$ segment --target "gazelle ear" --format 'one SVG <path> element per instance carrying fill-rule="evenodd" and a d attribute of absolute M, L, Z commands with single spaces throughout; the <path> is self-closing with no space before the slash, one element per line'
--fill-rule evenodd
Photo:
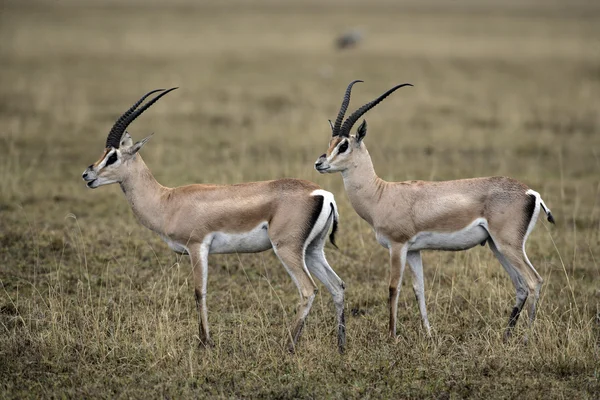
<path fill-rule="evenodd" d="M 137 153 L 142 147 L 146 142 L 150 140 L 154 133 L 152 133 L 152 134 L 139 141 L 132 145 L 130 149 L 128 149 L 128 153 L 132 155 Z"/>
<path fill-rule="evenodd" d="M 120 144 L 120 148 L 125 148 L 125 149 L 130 147 L 133 145 L 133 141 L 129 133 L 127 132 L 125 132 L 121 139 Z"/>
<path fill-rule="evenodd" d="M 363 120 L 363 121 L 360 125 L 357 130 L 356 137 L 357 142 L 359 143 L 363 140 L 367 133 L 367 125 L 366 120 Z"/>

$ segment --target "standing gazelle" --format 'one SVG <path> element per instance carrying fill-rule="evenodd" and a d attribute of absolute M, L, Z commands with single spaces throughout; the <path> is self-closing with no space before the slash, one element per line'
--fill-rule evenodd
<path fill-rule="evenodd" d="M 86 169 L 82 176 L 90 189 L 118 182 L 140 224 L 159 234 L 174 252 L 190 255 L 193 270 L 196 302 L 199 315 L 199 335 L 202 345 L 213 345 L 209 332 L 206 303 L 208 260 L 209 253 L 241 253 L 260 252 L 272 248 L 297 286 L 301 298 L 296 321 L 291 332 L 290 350 L 294 351 L 317 290 L 311 272 L 324 284 L 333 297 L 337 315 L 337 338 L 339 351 L 344 352 L 345 340 L 344 301 L 344 283 L 329 265 L 324 254 L 324 246 L 329 229 L 333 226 L 330 238 L 333 244 L 338 218 L 337 208 L 333 195 L 311 182 L 295 179 L 287 179 L 231 185 L 210 185 L 200 184 L 171 188 L 158 184 L 138 152 L 151 136 L 134 143 L 126 129 L 128 125 L 160 98 L 176 88 L 167 90 L 159 89 L 146 94 L 117 120 L 108 135 L 104 152 L 100 159 Z M 161 92 L 144 105 L 138 108 L 147 97 L 156 92 Z"/>
<path fill-rule="evenodd" d="M 505 177 L 493 177 L 434 182 L 419 181 L 397 182 L 386 182 L 376 175 L 372 162 L 363 140 L 367 132 L 367 124 L 364 120 L 353 137 L 349 131 L 360 117 L 396 90 L 409 84 L 395 86 L 374 100 L 362 106 L 342 123 L 349 102 L 352 86 L 359 81 L 352 81 L 347 89 L 335 125 L 331 123 L 332 135 L 327 153 L 319 157 L 314 166 L 321 173 L 341 172 L 348 197 L 356 212 L 373 227 L 378 242 L 390 251 L 389 311 L 390 315 L 389 328 L 391 336 L 396 336 L 397 305 L 404 270 L 407 260 L 413 275 L 413 287 L 418 302 L 423 324 L 430 336 L 431 332 L 425 304 L 423 268 L 420 250 L 431 249 L 457 251 L 488 243 L 493 252 L 509 275 L 516 290 L 516 304 L 510 316 L 504 338 L 509 337 L 527 298 L 531 296 L 530 323 L 534 321 L 536 306 L 543 280 L 528 259 L 525 250 L 525 243 L 537 220 L 541 207 L 547 215 L 549 221 L 554 224 L 554 219 L 538 193 L 516 180 Z"/>

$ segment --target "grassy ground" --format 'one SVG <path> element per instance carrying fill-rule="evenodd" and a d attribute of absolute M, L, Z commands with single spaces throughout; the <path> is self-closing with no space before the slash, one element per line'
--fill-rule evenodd
<path fill-rule="evenodd" d="M 591 3 L 491 4 L 453 2 L 450 6 L 388 3 L 239 4 L 234 6 L 148 3 L 3 2 L 0 12 L 0 397 L 208 397 L 337 398 L 378 397 L 597 398 L 599 393 L 600 277 L 600 8 Z M 297 299 L 297 290 L 271 251 L 254 255 L 210 256 L 208 316 L 217 346 L 209 351 L 197 348 L 197 324 L 188 258 L 174 255 L 161 240 L 137 224 L 117 185 L 89 191 L 79 174 L 101 154 L 106 135 L 115 117 L 146 90 L 171 86 L 181 86 L 133 125 L 130 131 L 137 140 L 152 131 L 157 134 L 141 152 L 160 183 L 171 186 L 195 182 L 230 183 L 286 177 L 311 179 L 336 195 L 341 215 L 340 252 L 328 246 L 327 257 L 347 284 L 348 352 L 342 356 L 336 353 L 333 305 L 324 289 L 318 295 L 296 355 L 286 354 L 284 344 Z M 425 339 L 408 277 L 401 295 L 399 338 L 387 338 L 387 252 L 377 244 L 369 226 L 354 213 L 344 192 L 340 176 L 318 176 L 311 164 L 326 148 L 329 132 L 327 119 L 334 117 L 345 87 L 352 78 L 366 80 L 354 90 L 355 108 L 397 83 L 412 82 L 416 87 L 401 90 L 369 114 L 368 145 L 379 175 L 387 180 L 446 179 L 493 175 L 511 175 L 540 192 L 557 219 L 556 227 L 540 220 L 528 243 L 528 255 L 545 280 L 536 325 L 524 346 L 525 327 L 521 320 L 513 342 L 502 344 L 501 336 L 514 300 L 511 282 L 487 247 L 460 253 L 429 252 L 425 256 L 426 291 L 434 339 Z M 332 45 L 336 33 L 359 26 L 366 38 L 355 51 L 337 52 Z"/>

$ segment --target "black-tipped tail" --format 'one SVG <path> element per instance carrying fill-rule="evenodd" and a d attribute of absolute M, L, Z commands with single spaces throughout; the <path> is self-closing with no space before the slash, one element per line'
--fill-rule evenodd
<path fill-rule="evenodd" d="M 547 215 L 547 219 L 550 223 L 555 224 L 555 220 L 550 210 L 544 203 L 540 197 L 541 205 L 541 206 L 543 210 L 546 214 Z"/>
<path fill-rule="evenodd" d="M 335 209 L 333 204 L 331 204 L 331 215 L 333 215 L 333 224 L 331 232 L 329 236 L 330 241 L 335 248 L 339 249 L 339 248 L 335 242 L 335 235 L 337 231 L 338 227 L 338 220 L 336 214 Z"/>

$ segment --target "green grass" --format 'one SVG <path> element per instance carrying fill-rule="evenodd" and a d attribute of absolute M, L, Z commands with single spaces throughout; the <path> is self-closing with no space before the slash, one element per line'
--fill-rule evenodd
<path fill-rule="evenodd" d="M 600 114 L 600 8 L 591 3 L 429 3 L 258 3 L 242 2 L 235 7 L 209 3 L 198 5 L 181 0 L 173 4 L 130 2 L 1 2 L 0 13 L 0 398 L 80 397 L 447 398 L 597 398 L 600 391 Z M 292 176 L 314 181 L 335 194 L 341 215 L 338 251 L 328 245 L 327 258 L 347 285 L 347 354 L 337 354 L 333 305 L 325 290 L 319 291 L 295 356 L 287 354 L 285 346 L 298 295 L 294 285 L 271 251 L 252 255 L 211 256 L 208 288 L 209 320 L 216 345 L 211 351 L 198 348 L 196 315 L 189 258 L 174 255 L 162 241 L 137 223 L 117 185 L 89 191 L 79 176 L 100 154 L 114 118 L 147 90 L 181 86 L 130 127 L 135 140 L 157 132 L 141 152 L 161 184 L 230 183 Z M 386 180 L 449 179 L 494 175 L 513 176 L 539 191 L 557 219 L 556 227 L 540 219 L 527 245 L 529 257 L 545 280 L 535 327 L 529 332 L 522 317 L 513 340 L 505 345 L 501 337 L 515 298 L 509 278 L 487 247 L 459 253 L 427 252 L 424 258 L 428 311 L 435 334 L 431 341 L 424 336 L 408 275 L 400 297 L 398 339 L 387 338 L 388 253 L 378 245 L 369 226 L 354 213 L 343 190 L 341 176 L 320 176 L 311 165 L 326 149 L 329 136 L 328 118 L 334 118 L 346 85 L 353 79 L 366 80 L 354 89 L 353 109 L 397 83 L 410 82 L 416 87 L 401 90 L 368 114 L 368 145 L 378 174 Z M 363 29 L 366 38 L 357 49 L 342 53 L 332 48 L 335 35 L 353 26 Z"/>

